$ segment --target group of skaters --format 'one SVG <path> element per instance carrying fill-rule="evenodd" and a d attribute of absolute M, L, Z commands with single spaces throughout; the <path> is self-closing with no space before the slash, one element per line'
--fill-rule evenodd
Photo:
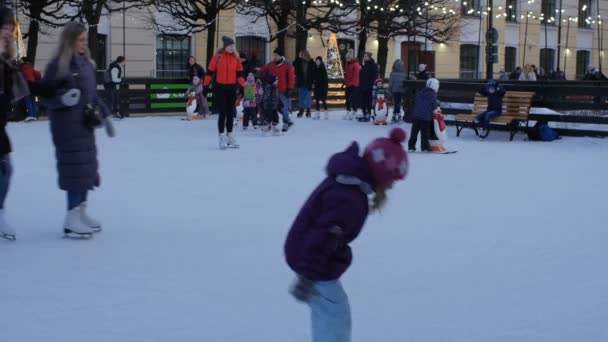
<path fill-rule="evenodd" d="M 186 93 L 188 100 L 187 106 L 188 120 L 203 118 L 209 113 L 207 94 L 210 88 L 213 93 L 213 105 L 218 116 L 219 149 L 236 148 L 240 147 L 233 133 L 236 119 L 242 114 L 243 129 L 247 130 L 250 126 L 275 135 L 280 135 L 290 129 L 295 124 L 290 117 L 291 107 L 291 97 L 297 93 L 299 108 L 298 117 L 321 118 L 321 108 L 323 109 L 325 120 L 329 118 L 327 109 L 328 77 L 326 67 L 322 57 L 317 57 L 313 60 L 307 50 L 301 51 L 293 64 L 286 59 L 283 50 L 278 48 L 273 51 L 271 62 L 263 66 L 257 59 L 257 53 L 252 52 L 250 60 L 236 50 L 234 39 L 222 36 L 222 46 L 213 56 L 206 71 L 196 61 L 194 57 L 190 57 L 187 66 L 188 76 L 192 83 L 191 87 Z M 316 105 L 316 112 L 312 114 L 313 99 Z M 279 114 L 283 119 L 280 127 Z"/>

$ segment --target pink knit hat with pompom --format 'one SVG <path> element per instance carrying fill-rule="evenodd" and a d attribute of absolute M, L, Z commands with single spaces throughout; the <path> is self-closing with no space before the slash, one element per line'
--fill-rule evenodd
<path fill-rule="evenodd" d="M 364 158 L 368 163 L 370 167 L 374 186 L 379 187 L 386 187 L 394 182 L 398 180 L 402 180 L 406 177 L 408 170 L 408 161 L 407 154 L 402 145 L 406 138 L 406 134 L 404 130 L 400 128 L 395 128 L 391 130 L 388 138 L 377 138 L 365 147 Z"/>

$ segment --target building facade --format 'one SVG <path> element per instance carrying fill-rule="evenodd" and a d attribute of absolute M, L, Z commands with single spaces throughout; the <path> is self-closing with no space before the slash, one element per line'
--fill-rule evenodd
<path fill-rule="evenodd" d="M 458 11 L 459 25 L 451 38 L 442 43 L 433 43 L 418 37 L 403 36 L 390 39 L 387 66 L 389 71 L 394 59 L 402 59 L 409 71 L 416 72 L 418 64 L 426 64 L 431 72 L 440 79 L 468 79 L 485 78 L 486 62 L 486 35 L 488 20 L 492 15 L 493 26 L 498 30 L 497 52 L 498 58 L 494 66 L 495 77 L 502 66 L 508 72 L 512 72 L 516 67 L 531 64 L 542 67 L 548 72 L 559 69 L 565 72 L 567 80 L 581 79 L 590 66 L 599 67 L 605 64 L 603 49 L 608 39 L 603 33 L 604 7 L 608 10 L 608 0 L 494 0 L 493 11 L 489 9 L 483 0 L 458 0 L 447 4 Z M 98 44 L 99 52 L 95 57 L 99 69 L 104 69 L 110 61 L 120 55 L 127 56 L 126 77 L 182 77 L 188 56 L 194 55 L 201 64 L 206 65 L 207 32 L 185 36 L 177 34 L 162 34 L 155 31 L 150 23 L 151 12 L 131 10 L 124 14 L 119 12 L 103 17 L 98 27 L 100 35 Z M 255 50 L 261 60 L 268 62 L 277 42 L 270 39 L 279 28 L 271 27 L 270 33 L 265 19 L 254 23 L 252 18 L 231 10 L 222 12 L 217 20 L 218 28 L 216 43 L 225 35 L 235 38 L 238 50 L 248 55 Z M 44 69 L 55 47 L 59 29 L 45 28 L 47 35 L 41 35 L 36 62 L 36 68 Z M 322 35 L 315 31 L 309 31 L 308 48 L 312 56 L 325 56 L 329 34 Z M 341 33 L 337 35 L 340 52 L 343 56 L 349 48 L 358 48 L 358 42 L 354 31 L 351 35 Z M 295 58 L 295 38 L 289 33 L 286 42 L 286 54 L 289 59 Z M 373 35 L 368 38 L 366 50 L 377 55 L 378 40 Z M 27 21 L 21 31 L 27 31 Z"/>

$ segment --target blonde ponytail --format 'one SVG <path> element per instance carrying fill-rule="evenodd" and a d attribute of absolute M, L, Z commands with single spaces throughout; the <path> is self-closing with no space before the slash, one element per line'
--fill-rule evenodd
<path fill-rule="evenodd" d="M 387 202 L 387 189 L 385 188 L 377 188 L 373 199 L 372 202 L 372 211 L 381 211 L 385 206 Z"/>

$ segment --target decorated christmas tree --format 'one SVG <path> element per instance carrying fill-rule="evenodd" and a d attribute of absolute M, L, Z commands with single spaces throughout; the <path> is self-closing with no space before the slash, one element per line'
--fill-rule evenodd
<path fill-rule="evenodd" d="M 330 36 L 326 54 L 326 62 L 328 77 L 331 79 L 342 78 L 344 77 L 343 72 L 336 35 L 334 32 Z"/>

